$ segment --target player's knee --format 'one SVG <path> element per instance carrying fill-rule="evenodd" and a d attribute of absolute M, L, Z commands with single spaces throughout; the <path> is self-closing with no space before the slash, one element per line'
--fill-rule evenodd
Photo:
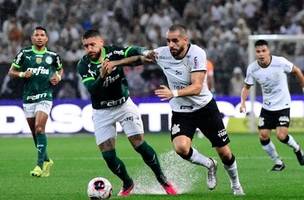
<path fill-rule="evenodd" d="M 40 125 L 36 125 L 35 128 L 35 132 L 38 133 L 43 133 L 44 131 L 44 127 Z"/>
<path fill-rule="evenodd" d="M 289 136 L 287 135 L 277 135 L 277 137 L 281 142 L 286 144 L 289 140 Z"/>
<path fill-rule="evenodd" d="M 192 148 L 188 149 L 184 148 L 175 148 L 176 153 L 181 157 L 186 160 L 189 160 L 193 153 L 193 149 Z"/>

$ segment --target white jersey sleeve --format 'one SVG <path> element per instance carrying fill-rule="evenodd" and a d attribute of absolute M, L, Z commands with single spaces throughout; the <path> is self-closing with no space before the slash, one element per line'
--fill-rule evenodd
<path fill-rule="evenodd" d="M 206 55 L 205 51 L 196 45 L 191 45 L 189 48 L 187 53 L 184 58 L 178 60 L 173 57 L 170 52 L 169 47 L 160 47 L 154 50 L 158 55 L 156 60 L 157 64 L 161 67 L 168 81 L 169 87 L 172 90 L 185 88 L 191 84 L 191 73 L 198 71 L 206 71 L 207 69 L 206 63 L 207 65 Z M 173 111 L 178 112 L 193 112 L 203 107 L 211 101 L 212 95 L 208 88 L 206 78 L 204 79 L 202 89 L 199 95 L 178 97 L 172 98 L 170 101 L 170 105 Z"/>
<path fill-rule="evenodd" d="M 287 73 L 291 72 L 293 67 L 293 63 L 292 63 L 285 58 L 284 57 L 272 56 L 272 60 L 268 67 L 263 68 L 259 65 L 257 61 L 255 61 L 248 66 L 245 81 L 245 83 L 249 85 L 253 85 L 255 81 L 261 85 L 262 92 L 263 98 L 263 108 L 267 110 L 273 111 L 285 109 L 290 107 L 291 99 L 288 87 L 287 77 Z"/>

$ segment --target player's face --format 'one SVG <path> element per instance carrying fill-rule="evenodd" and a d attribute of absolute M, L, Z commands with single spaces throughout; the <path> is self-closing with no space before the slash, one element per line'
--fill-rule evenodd
<path fill-rule="evenodd" d="M 96 37 L 92 37 L 85 39 L 82 40 L 82 43 L 85 50 L 87 54 L 91 59 L 95 60 L 99 58 L 101 53 L 101 49 L 103 48 L 104 42 L 102 38 L 97 36 Z"/>
<path fill-rule="evenodd" d="M 184 53 L 185 54 L 187 50 L 188 40 L 187 36 L 181 35 L 179 31 L 168 31 L 167 34 L 167 44 L 173 57 L 176 58 L 180 58 L 184 57 Z"/>
<path fill-rule="evenodd" d="M 43 30 L 38 29 L 34 31 L 31 37 L 32 43 L 34 46 L 38 47 L 38 49 L 45 47 L 46 43 L 47 43 L 48 39 L 47 35 L 44 30 Z"/>
<path fill-rule="evenodd" d="M 262 46 L 258 46 L 255 48 L 256 54 L 256 58 L 259 64 L 263 66 L 267 66 L 270 62 L 270 51 L 267 45 L 260 45 Z"/>

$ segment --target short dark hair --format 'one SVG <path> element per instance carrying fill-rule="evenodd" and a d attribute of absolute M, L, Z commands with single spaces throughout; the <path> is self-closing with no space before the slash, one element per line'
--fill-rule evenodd
<path fill-rule="evenodd" d="M 264 45 L 268 46 L 268 42 L 265 40 L 257 40 L 255 43 L 255 47 L 259 46 L 263 46 Z"/>
<path fill-rule="evenodd" d="M 183 35 L 187 35 L 187 30 L 186 26 L 185 26 L 181 24 L 175 24 L 169 27 L 169 32 L 178 31 Z"/>
<path fill-rule="evenodd" d="M 94 29 L 90 29 L 88 30 L 84 33 L 82 37 L 83 39 L 87 39 L 93 37 L 98 37 L 99 36 L 100 38 L 100 34 L 98 30 Z"/>
<path fill-rule="evenodd" d="M 39 26 L 35 27 L 35 28 L 33 32 L 35 32 L 37 30 L 43 30 L 47 35 L 47 30 L 43 27 L 42 26 Z"/>

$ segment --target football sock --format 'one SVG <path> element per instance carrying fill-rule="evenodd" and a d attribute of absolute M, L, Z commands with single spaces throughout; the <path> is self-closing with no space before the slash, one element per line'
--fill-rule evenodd
<path fill-rule="evenodd" d="M 295 153 L 296 152 L 300 150 L 300 146 L 299 145 L 291 135 L 287 135 L 285 139 L 284 140 L 280 140 L 281 142 L 286 144 L 294 149 Z"/>
<path fill-rule="evenodd" d="M 160 165 L 157 155 L 153 148 L 144 141 L 142 144 L 135 148 L 135 149 L 142 157 L 144 161 L 151 169 L 154 173 L 157 179 L 160 184 L 163 184 L 167 182 L 167 180 L 162 171 Z"/>
<path fill-rule="evenodd" d="M 233 154 L 231 158 L 229 161 L 222 161 L 224 165 L 224 167 L 228 174 L 230 179 L 231 185 L 236 187 L 240 186 L 240 183 L 238 173 L 236 160 Z"/>
<path fill-rule="evenodd" d="M 198 152 L 195 148 L 191 147 L 190 149 L 192 149 L 192 154 L 190 158 L 189 157 L 189 161 L 195 164 L 204 166 L 205 167 L 209 169 L 212 165 L 213 163 L 210 158 L 207 157 Z"/>
<path fill-rule="evenodd" d="M 46 150 L 47 146 L 47 138 L 45 134 L 43 133 L 37 133 L 36 137 L 37 139 L 37 146 L 38 156 L 37 165 L 41 167 L 42 170 L 43 163 L 45 159 Z"/>
<path fill-rule="evenodd" d="M 128 174 L 125 166 L 123 162 L 116 156 L 116 153 L 115 148 L 114 150 L 102 152 L 102 155 L 107 164 L 107 165 L 112 172 L 120 178 L 123 182 L 124 187 L 128 185 L 128 186 L 132 184 L 133 182 L 129 175 Z"/>
<path fill-rule="evenodd" d="M 275 164 L 279 164 L 279 165 L 283 164 L 283 163 L 278 154 L 274 145 L 270 139 L 266 139 L 268 140 L 260 140 L 260 141 L 262 145 L 262 147 L 270 157 L 275 163 Z"/>
<path fill-rule="evenodd" d="M 45 154 L 44 161 L 50 161 L 47 151 L 46 149 Z"/>

